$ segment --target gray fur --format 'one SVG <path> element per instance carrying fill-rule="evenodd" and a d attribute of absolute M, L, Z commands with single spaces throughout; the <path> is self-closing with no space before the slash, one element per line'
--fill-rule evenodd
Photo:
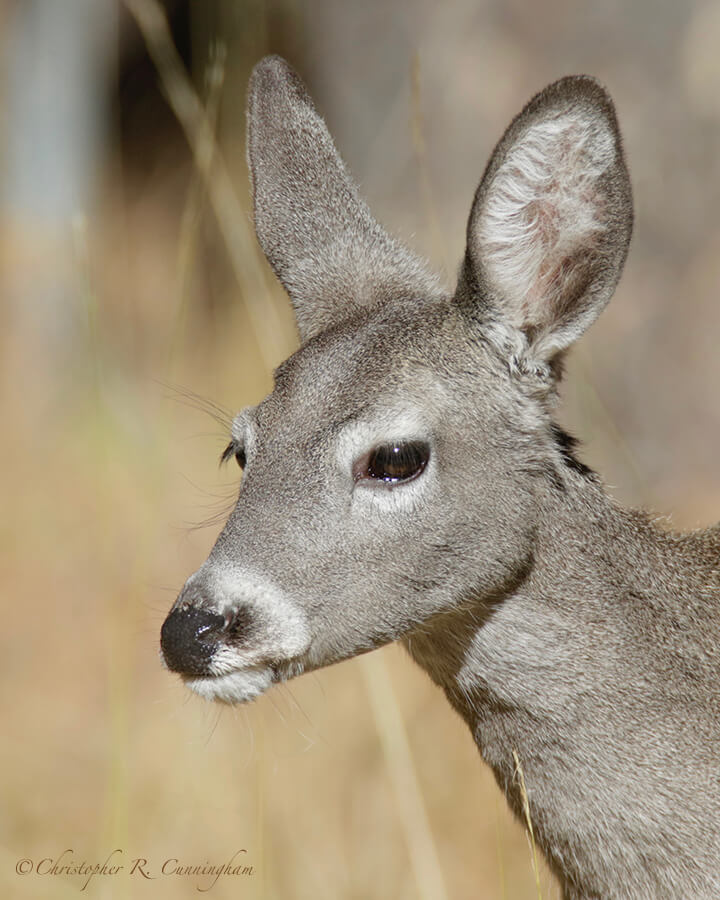
<path fill-rule="evenodd" d="M 351 307 L 379 303 L 386 292 L 409 297 L 440 293 L 437 283 L 421 261 L 394 240 L 376 223 L 347 173 L 323 121 L 315 109 L 300 79 L 282 58 L 270 56 L 256 66 L 250 82 L 248 110 L 248 157 L 253 186 L 255 225 L 258 239 L 273 269 L 291 297 L 301 337 L 305 340 L 333 325 L 338 317 L 346 318 Z M 343 297 L 343 307 L 338 311 L 336 297 Z"/>
<path fill-rule="evenodd" d="M 206 563 L 188 581 L 162 629 L 164 659 L 198 694 L 228 702 L 248 701 L 274 683 L 399 639 L 461 713 L 516 814 L 523 815 L 514 753 L 522 766 L 536 839 L 563 885 L 566 899 L 720 897 L 720 526 L 688 535 L 666 534 L 642 513 L 620 509 L 609 499 L 598 479 L 575 462 L 551 421 L 561 356 L 607 304 L 623 266 L 632 224 L 630 188 L 612 103 L 600 85 L 585 77 L 565 78 L 540 93 L 512 123 L 492 157 L 472 205 L 466 254 L 456 295 L 443 295 L 422 264 L 385 234 L 363 204 L 302 84 L 284 61 L 272 56 L 257 65 L 250 88 L 249 151 L 259 240 L 296 310 L 303 346 L 277 370 L 275 389 L 262 403 L 235 418 L 230 451 L 247 459 L 239 500 Z M 413 480 L 392 486 L 352 475 L 365 454 L 379 443 L 422 440 L 431 448 L 426 470 Z M 535 174 L 546 157 L 560 162 L 557 174 Z M 506 228 L 496 217 L 506 207 L 517 220 Z"/>

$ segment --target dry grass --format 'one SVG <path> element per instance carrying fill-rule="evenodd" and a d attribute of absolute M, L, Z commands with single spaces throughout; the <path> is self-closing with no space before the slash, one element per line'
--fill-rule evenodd
<path fill-rule="evenodd" d="M 527 828 L 532 856 L 533 870 L 535 876 L 535 880 L 538 900 L 542 900 L 542 893 L 541 880 L 536 843 L 530 808 L 530 802 L 525 781 L 524 772 L 517 751 L 513 749 L 512 753 L 515 766 L 515 776 L 518 780 L 519 784 L 522 803 L 524 820 Z"/>

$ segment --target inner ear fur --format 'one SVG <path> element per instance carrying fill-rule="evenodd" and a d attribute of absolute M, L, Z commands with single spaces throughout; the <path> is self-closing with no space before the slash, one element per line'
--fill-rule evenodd
<path fill-rule="evenodd" d="M 468 225 L 466 253 L 456 300 L 486 320 L 487 330 L 530 365 L 552 368 L 554 358 L 568 347 L 596 318 L 612 296 L 626 258 L 632 227 L 631 189 L 613 103 L 598 82 L 584 75 L 559 79 L 535 97 L 512 122 L 493 153 L 474 198 Z"/>

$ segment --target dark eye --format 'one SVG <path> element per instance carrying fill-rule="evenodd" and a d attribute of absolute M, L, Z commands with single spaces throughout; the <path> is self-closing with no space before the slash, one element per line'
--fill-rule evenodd
<path fill-rule="evenodd" d="M 355 481 L 368 479 L 390 485 L 409 481 L 420 475 L 428 464 L 430 449 L 427 443 L 418 441 L 383 444 L 375 448 L 355 464 L 353 471 Z"/>
<path fill-rule="evenodd" d="M 239 467 L 243 470 L 246 466 L 246 456 L 244 448 L 242 445 L 235 441 L 231 441 L 226 448 L 221 456 L 221 464 L 226 462 L 233 457 L 234 457 Z"/>

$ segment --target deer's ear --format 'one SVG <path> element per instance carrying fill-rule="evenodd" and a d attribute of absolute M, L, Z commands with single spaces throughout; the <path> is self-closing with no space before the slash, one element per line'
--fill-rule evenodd
<path fill-rule="evenodd" d="M 248 157 L 252 181 L 255 225 L 258 240 L 270 264 L 291 298 L 303 341 L 352 315 L 360 307 L 377 304 L 388 296 L 438 293 L 437 284 L 417 258 L 390 238 L 371 215 L 348 174 L 325 125 L 297 75 L 282 58 L 270 55 L 255 66 L 250 83 L 248 113 Z"/>
<path fill-rule="evenodd" d="M 456 301 L 467 306 L 486 323 L 487 328 L 523 366 L 544 369 L 592 323 L 610 299 L 624 264 L 632 228 L 632 203 L 630 185 L 613 105 L 605 91 L 593 78 L 578 76 L 558 80 L 535 97 L 511 124 L 492 155 L 475 197 L 469 221 L 467 249 Z"/>

